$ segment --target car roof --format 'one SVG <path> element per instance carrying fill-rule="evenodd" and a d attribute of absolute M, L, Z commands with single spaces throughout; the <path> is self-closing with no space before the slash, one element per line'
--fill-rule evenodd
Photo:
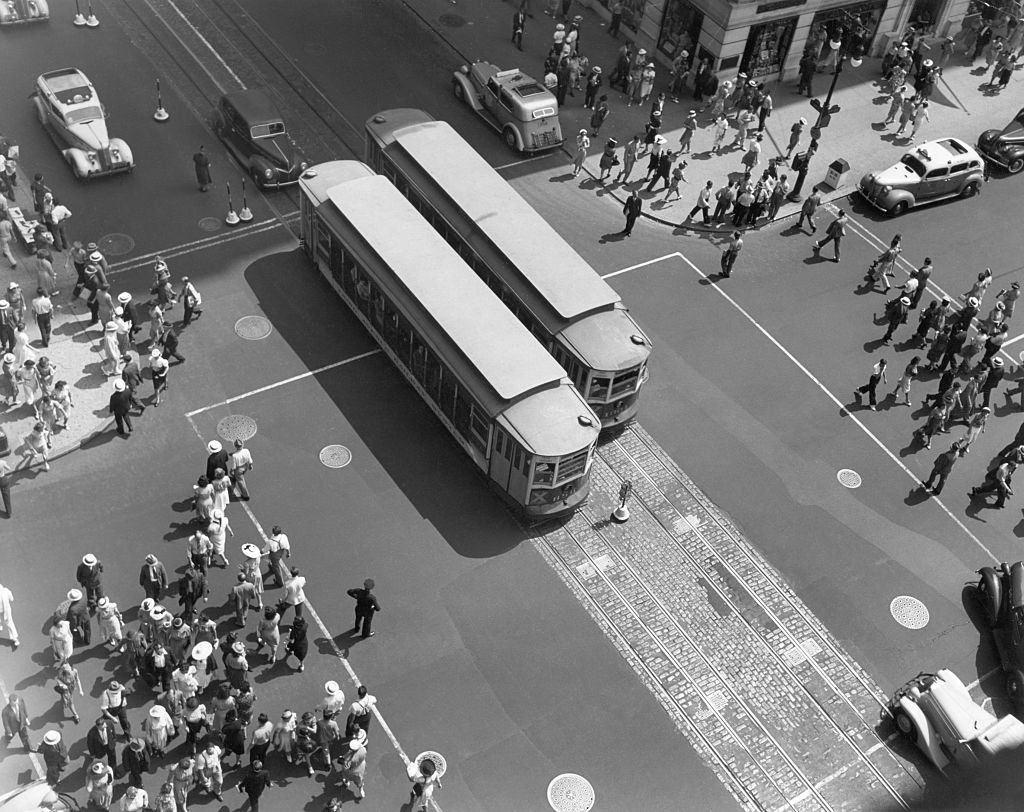
<path fill-rule="evenodd" d="M 283 117 L 268 92 L 261 88 L 252 88 L 245 90 L 228 93 L 222 96 L 250 126 L 258 124 L 283 121 Z"/>
<path fill-rule="evenodd" d="M 927 142 L 911 149 L 910 153 L 923 162 L 926 166 L 945 165 L 960 160 L 980 159 L 980 157 L 971 146 L 959 139 L 950 137 Z"/>
<path fill-rule="evenodd" d="M 70 106 L 92 102 L 95 103 L 95 92 L 88 79 L 82 71 L 76 68 L 65 68 L 42 74 L 39 79 L 62 105 Z"/>

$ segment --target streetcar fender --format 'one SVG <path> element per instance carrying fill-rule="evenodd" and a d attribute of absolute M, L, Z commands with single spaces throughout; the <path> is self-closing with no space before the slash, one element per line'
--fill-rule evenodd
<path fill-rule="evenodd" d="M 1002 579 L 1001 574 L 991 567 L 985 567 L 978 571 L 980 576 L 978 584 L 978 595 L 990 626 L 998 625 L 1001 615 L 1001 609 L 1003 601 L 1002 590 Z"/>
<path fill-rule="evenodd" d="M 917 733 L 917 745 L 940 770 L 944 770 L 950 761 L 943 752 L 938 736 L 918 704 L 905 695 L 899 699 L 899 707 L 911 721 Z"/>
<path fill-rule="evenodd" d="M 483 113 L 483 107 L 478 94 L 471 80 L 468 75 L 468 68 L 462 66 L 458 71 L 454 72 L 452 81 L 454 85 L 459 85 L 463 92 L 463 98 L 470 107 L 479 113 Z"/>

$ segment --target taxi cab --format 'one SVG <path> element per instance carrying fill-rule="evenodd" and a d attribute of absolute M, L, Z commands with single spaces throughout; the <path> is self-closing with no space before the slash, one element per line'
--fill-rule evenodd
<path fill-rule="evenodd" d="M 517 69 L 501 70 L 495 65 L 482 60 L 468 66 L 463 65 L 453 74 L 453 91 L 456 98 L 465 102 L 492 127 L 498 131 L 511 149 L 528 153 L 551 149 L 560 146 L 564 140 L 560 126 L 556 97 L 542 84 Z"/>
<path fill-rule="evenodd" d="M 859 185 L 859 192 L 871 204 L 892 217 L 902 214 L 912 207 L 954 197 L 971 197 L 978 192 L 984 179 L 984 164 L 982 158 L 975 149 L 962 140 L 950 137 L 927 142 L 915 147 L 905 154 L 897 164 L 884 170 L 863 175 Z"/>

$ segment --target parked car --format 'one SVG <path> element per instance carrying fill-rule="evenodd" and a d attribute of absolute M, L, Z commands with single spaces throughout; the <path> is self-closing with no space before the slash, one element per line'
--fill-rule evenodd
<path fill-rule="evenodd" d="M 979 139 L 978 148 L 979 152 L 989 160 L 1006 168 L 1009 173 L 1016 174 L 1024 170 L 1024 109 L 1021 109 L 1009 124 L 1001 130 L 992 129 L 984 131 Z"/>
<path fill-rule="evenodd" d="M 889 703 L 899 731 L 912 740 L 934 765 L 943 771 L 952 764 L 962 767 L 969 767 L 1001 752 L 1017 748 L 1024 744 L 1024 723 L 1011 714 L 998 718 L 973 701 L 966 687 L 958 677 L 947 669 L 941 669 L 935 674 L 921 673 L 897 690 Z"/>
<path fill-rule="evenodd" d="M 223 95 L 219 100 L 214 120 L 215 131 L 260 189 L 297 183 L 299 176 L 309 167 L 309 162 L 288 134 L 283 118 L 266 90 L 255 88 Z"/>
<path fill-rule="evenodd" d="M 14 24 L 19 23 L 45 21 L 49 19 L 49 12 L 47 0 L 0 0 L 0 25 Z"/>
<path fill-rule="evenodd" d="M 980 576 L 976 593 L 992 632 L 1005 676 L 1006 693 L 1019 710 L 1024 710 L 1024 561 L 1011 564 L 1003 563 L 996 567 L 984 567 L 978 571 Z"/>
<path fill-rule="evenodd" d="M 58 147 L 77 178 L 87 178 L 125 171 L 132 171 L 134 167 L 132 151 L 122 139 L 108 137 L 105 108 L 101 103 L 94 87 L 82 71 L 76 68 L 67 68 L 42 74 L 36 79 L 36 88 L 31 96 L 40 122 Z"/>
<path fill-rule="evenodd" d="M 862 177 L 859 187 L 860 194 L 874 206 L 891 216 L 899 215 L 916 206 L 954 197 L 971 197 L 978 192 L 984 180 L 984 163 L 979 153 L 962 140 L 950 137 L 927 142 L 910 150 L 893 167 L 877 172 L 870 172 Z"/>
<path fill-rule="evenodd" d="M 465 102 L 492 127 L 500 133 L 508 146 L 517 151 L 530 153 L 559 147 L 564 142 L 559 121 L 557 99 L 544 85 L 517 69 L 500 70 L 496 65 L 483 61 L 478 61 L 469 66 L 463 65 L 453 75 L 453 91 L 456 97 Z"/>

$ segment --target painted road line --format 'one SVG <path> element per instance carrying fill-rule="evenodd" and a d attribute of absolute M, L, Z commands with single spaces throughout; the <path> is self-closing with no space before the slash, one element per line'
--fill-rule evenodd
<path fill-rule="evenodd" d="M 782 353 L 810 380 L 854 422 L 869 438 L 881 450 L 920 487 L 924 487 L 922 480 L 896 455 L 855 415 L 798 359 L 777 339 L 734 299 L 729 294 L 685 256 L 677 252 L 674 256 L 684 262 L 713 288 L 741 315 L 759 332 L 763 335 Z M 1000 559 L 974 534 L 959 519 L 937 496 L 930 497 L 940 508 L 966 535 L 977 547 L 987 554 L 994 563 L 999 563 Z M 661 261 L 674 255 L 667 255 L 655 261 Z M 636 267 L 643 267 L 649 263 L 644 263 Z"/>
<path fill-rule="evenodd" d="M 601 279 L 609 279 L 654 264 L 680 256 L 678 252 L 669 254 L 618 270 L 601 275 Z"/>
<path fill-rule="evenodd" d="M 37 778 L 45 778 L 46 772 L 41 760 L 35 751 L 29 751 L 28 755 L 36 774 Z M 0 675 L 0 697 L 5 707 L 8 703 L 10 693 L 7 688 L 6 684 Z"/>
<path fill-rule="evenodd" d="M 199 414 L 217 408 L 229 405 L 233 403 L 289 384 L 307 378 L 312 377 L 335 368 L 352 363 L 377 354 L 381 353 L 381 349 L 374 349 L 321 367 L 247 392 L 217 403 L 206 406 L 187 412 L 185 416 L 190 419 Z"/>
<path fill-rule="evenodd" d="M 1011 339 L 1004 341 L 1002 346 L 1005 350 L 1006 347 L 1018 342 L 1019 341 L 1024 340 L 1024 334 L 1021 334 Z"/>
<path fill-rule="evenodd" d="M 495 171 L 498 171 L 519 166 L 548 157 L 548 154 L 536 155 L 535 156 L 506 164 L 500 166 L 494 167 Z"/>
<path fill-rule="evenodd" d="M 968 691 L 972 691 L 976 688 L 980 686 L 981 683 L 1002 672 L 1002 666 L 997 666 L 977 679 L 965 686 Z"/>
<path fill-rule="evenodd" d="M 262 221 L 235 228 L 230 231 L 212 235 L 176 245 L 171 247 L 108 264 L 111 270 L 119 269 L 159 257 L 167 256 L 172 252 L 177 252 L 194 247 L 217 242 L 236 235 L 243 234 L 268 226 L 276 226 L 281 224 L 276 218 L 270 218 Z"/>
<path fill-rule="evenodd" d="M 348 674 L 353 685 L 358 686 L 363 684 L 356 673 L 335 642 L 334 637 L 323 622 L 308 598 L 305 602 L 305 607 L 321 632 L 327 640 L 335 656 L 341 663 Z M 411 761 L 393 732 L 375 705 L 371 710 L 405 764 L 408 765 Z M 241 502 L 241 506 L 265 544 L 269 540 L 261 524 L 255 516 L 248 504 Z M 190 415 L 185 415 L 204 448 L 207 442 Z"/>

